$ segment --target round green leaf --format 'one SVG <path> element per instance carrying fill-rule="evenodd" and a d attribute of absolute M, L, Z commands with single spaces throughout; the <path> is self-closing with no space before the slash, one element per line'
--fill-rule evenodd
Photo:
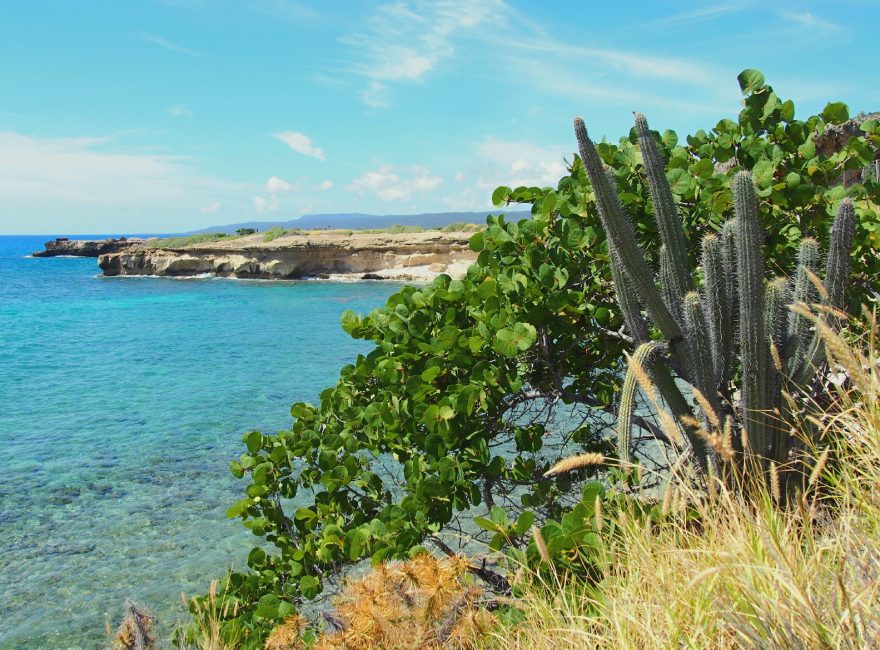
<path fill-rule="evenodd" d="M 764 75 L 758 69 L 745 69 L 737 77 L 741 89 L 744 94 L 756 91 L 764 87 L 765 83 Z"/>

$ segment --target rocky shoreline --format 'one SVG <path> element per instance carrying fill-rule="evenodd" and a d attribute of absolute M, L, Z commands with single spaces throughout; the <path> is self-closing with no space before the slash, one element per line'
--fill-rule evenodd
<path fill-rule="evenodd" d="M 91 241 L 57 240 L 46 244 L 46 252 L 39 256 L 73 255 L 98 257 L 98 264 L 104 276 L 219 277 L 290 280 L 311 278 L 427 281 L 442 273 L 461 278 L 477 256 L 467 245 L 473 232 L 426 231 L 414 233 L 375 233 L 343 231 L 303 231 L 266 241 L 265 233 L 176 247 L 164 247 L 161 240 L 103 240 Z"/>
<path fill-rule="evenodd" d="M 98 240 L 73 240 L 66 238 L 57 238 L 44 244 L 44 250 L 34 252 L 32 257 L 51 257 L 62 256 L 95 257 L 124 250 L 132 246 L 142 243 L 143 240 L 135 238 L 110 238 Z"/>

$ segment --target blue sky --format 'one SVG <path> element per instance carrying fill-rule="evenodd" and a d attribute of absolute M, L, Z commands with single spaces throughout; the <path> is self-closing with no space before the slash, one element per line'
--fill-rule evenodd
<path fill-rule="evenodd" d="M 297 0 L 32 0 L 4 3 L 0 11 L 0 233 L 173 232 L 244 220 L 284 220 L 315 212 L 406 213 L 455 210 L 489 210 L 491 190 L 499 184 L 554 185 L 574 147 L 570 119 L 583 114 L 592 134 L 616 139 L 629 129 L 633 110 L 645 111 L 653 128 L 692 132 L 740 110 L 736 74 L 745 67 L 759 67 L 782 97 L 793 99 L 801 117 L 820 110 L 828 100 L 845 100 L 853 111 L 880 109 L 879 1 L 818 2 L 730 1 L 550 2 L 435 0 L 305 2 Z"/>

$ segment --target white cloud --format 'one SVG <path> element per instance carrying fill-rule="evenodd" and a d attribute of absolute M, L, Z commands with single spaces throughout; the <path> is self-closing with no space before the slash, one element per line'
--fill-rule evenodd
<path fill-rule="evenodd" d="M 212 214 L 217 212 L 221 208 L 221 203 L 216 201 L 199 209 L 202 214 Z"/>
<path fill-rule="evenodd" d="M 330 190 L 334 186 L 333 182 L 328 179 L 329 180 L 324 180 L 317 188 L 321 191 L 325 191 Z"/>
<path fill-rule="evenodd" d="M 782 15 L 788 19 L 801 25 L 806 27 L 828 31 L 832 31 L 842 29 L 841 25 L 817 17 L 809 12 L 795 13 L 791 12 L 787 12 Z"/>
<path fill-rule="evenodd" d="M 182 46 L 162 37 L 146 33 L 140 33 L 133 35 L 136 39 L 159 46 L 165 49 L 176 52 L 186 54 L 190 56 L 201 57 L 205 55 L 195 50 Z"/>
<path fill-rule="evenodd" d="M 384 108 L 390 106 L 390 101 L 388 98 L 388 88 L 385 84 L 373 81 L 369 83 L 366 89 L 361 92 L 360 96 L 363 103 L 372 108 Z"/>
<path fill-rule="evenodd" d="M 215 203 L 238 205 L 254 190 L 252 185 L 216 178 L 199 173 L 188 158 L 150 153 L 127 153 L 118 141 L 110 137 L 39 138 L 14 132 L 0 132 L 0 231 L 110 232 L 128 229 L 135 232 L 155 232 L 180 230 L 181 224 L 189 222 Z"/>
<path fill-rule="evenodd" d="M 261 196 L 255 196 L 253 199 L 253 204 L 254 210 L 258 213 L 272 212 L 278 209 L 279 205 L 277 198 L 273 195 L 267 197 Z"/>
<path fill-rule="evenodd" d="M 476 184 L 478 189 L 490 192 L 500 185 L 512 187 L 522 186 L 555 187 L 562 176 L 566 174 L 566 167 L 563 156 L 570 155 L 571 148 L 562 145 L 546 147 L 524 142 L 509 141 L 488 137 L 476 147 L 479 160 L 479 169 Z"/>
<path fill-rule="evenodd" d="M 132 154 L 103 151 L 102 146 L 113 142 L 110 138 L 79 137 L 75 138 L 36 138 L 12 132 L 0 132 L 0 192 L 6 205 L 28 205 L 32 206 L 65 204 L 125 207 L 150 207 L 173 204 L 178 207 L 184 205 L 197 209 L 205 204 L 204 190 L 212 188 L 236 189 L 243 186 L 200 176 L 185 165 L 185 159 L 155 154 Z"/>
<path fill-rule="evenodd" d="M 413 166 L 397 169 L 392 165 L 384 165 L 378 169 L 367 172 L 356 178 L 351 184 L 346 187 L 347 191 L 372 194 L 384 201 L 390 201 L 407 199 L 416 193 L 426 193 L 437 189 L 442 185 L 443 179 L 435 175 L 428 169 L 422 166 Z"/>
<path fill-rule="evenodd" d="M 192 110 L 185 106 L 181 105 L 176 105 L 169 108 L 167 112 L 171 117 L 184 118 L 191 118 L 193 114 Z"/>
<path fill-rule="evenodd" d="M 271 194 L 282 192 L 287 192 L 293 190 L 293 185 L 290 183 L 276 176 L 271 176 L 268 180 L 266 184 L 267 191 Z"/>
<path fill-rule="evenodd" d="M 442 62 L 455 55 L 457 39 L 483 23 L 497 24 L 499 16 L 506 10 L 503 0 L 484 0 L 478 3 L 467 0 L 447 0 L 440 2 L 429 0 L 403 0 L 380 5 L 374 14 L 367 18 L 361 31 L 343 38 L 342 42 L 350 46 L 358 59 L 353 65 L 354 72 L 370 80 L 368 87 L 361 95 L 362 101 L 372 107 L 383 107 L 389 105 L 384 93 L 386 82 L 419 82 Z"/>
<path fill-rule="evenodd" d="M 322 149 L 314 146 L 310 138 L 302 133 L 294 131 L 285 131 L 276 133 L 272 136 L 286 144 L 293 150 L 304 155 L 322 160 L 326 159 Z"/>
<path fill-rule="evenodd" d="M 746 8 L 747 4 L 741 3 L 729 3 L 717 5 L 706 6 L 693 10 L 673 14 L 647 23 L 650 27 L 660 27 L 677 26 L 695 23 L 713 19 L 720 16 Z"/>

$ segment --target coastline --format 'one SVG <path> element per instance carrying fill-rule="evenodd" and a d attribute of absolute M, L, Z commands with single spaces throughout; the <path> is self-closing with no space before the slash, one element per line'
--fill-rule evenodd
<path fill-rule="evenodd" d="M 208 241 L 195 239 L 190 243 L 176 238 L 141 240 L 104 240 L 76 241 L 61 239 L 45 243 L 46 251 L 34 253 L 34 257 L 96 257 L 103 276 L 165 277 L 186 278 L 225 277 L 239 279 L 282 280 L 303 280 L 428 282 L 444 272 L 454 278 L 464 277 L 470 264 L 476 261 L 477 255 L 468 245 L 474 230 L 401 232 L 340 231 L 292 231 L 270 238 L 265 232 L 241 237 L 220 237 Z"/>

